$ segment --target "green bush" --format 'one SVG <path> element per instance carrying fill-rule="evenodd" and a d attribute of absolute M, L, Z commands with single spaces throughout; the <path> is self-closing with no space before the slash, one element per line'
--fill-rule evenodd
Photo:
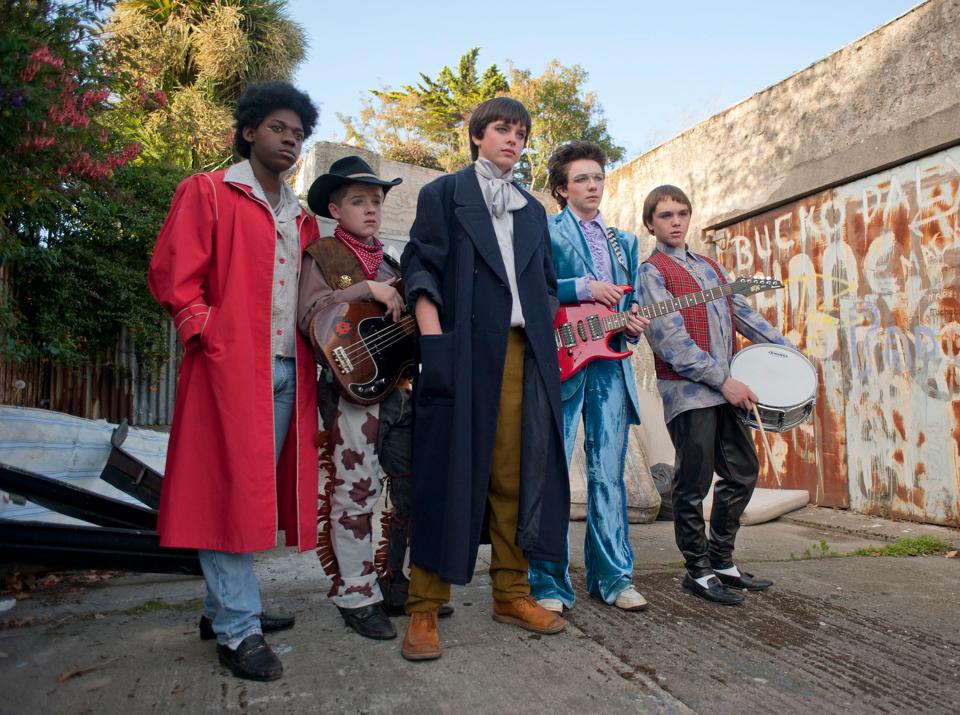
<path fill-rule="evenodd" d="M 173 164 L 126 164 L 115 171 L 113 183 L 79 193 L 52 219 L 48 212 L 22 212 L 18 217 L 23 239 L 11 259 L 14 271 L 11 301 L 16 322 L 8 328 L 8 350 L 15 357 L 48 358 L 67 365 L 85 364 L 115 346 L 121 325 L 132 330 L 137 354 L 147 370 L 167 358 L 163 335 L 164 315 L 147 290 L 146 273 L 155 238 L 165 216 L 176 185 L 187 172 Z"/>

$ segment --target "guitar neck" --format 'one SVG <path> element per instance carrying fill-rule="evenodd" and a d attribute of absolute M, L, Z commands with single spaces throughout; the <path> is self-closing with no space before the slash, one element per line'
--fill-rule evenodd
<path fill-rule="evenodd" d="M 711 288 L 688 294 L 640 307 L 639 312 L 644 317 L 653 318 L 694 306 L 713 301 L 731 295 L 733 291 L 729 283 Z"/>
<path fill-rule="evenodd" d="M 731 295 L 733 291 L 729 284 L 722 285 L 651 304 L 640 306 L 639 311 L 640 315 L 647 318 L 653 318 L 712 301 Z M 629 312 L 617 312 L 602 316 L 601 321 L 605 332 L 615 332 L 625 329 Z"/>

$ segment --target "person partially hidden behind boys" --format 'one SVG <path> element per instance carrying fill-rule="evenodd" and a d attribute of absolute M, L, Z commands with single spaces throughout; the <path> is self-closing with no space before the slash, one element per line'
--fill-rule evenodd
<path fill-rule="evenodd" d="M 472 578 L 481 539 L 488 532 L 491 545 L 492 617 L 544 635 L 564 629 L 562 617 L 543 608 L 530 595 L 527 573 L 530 558 L 560 561 L 565 557 L 569 507 L 569 488 L 563 442 L 558 359 L 553 325 L 556 285 L 545 213 L 540 203 L 513 183 L 513 170 L 530 134 L 531 120 L 522 103 L 501 97 L 479 104 L 468 123 L 473 165 L 435 180 L 421 189 L 414 226 L 401 260 L 407 300 L 414 309 L 419 329 L 419 370 L 414 383 L 413 504 L 411 518 L 411 574 L 406 611 L 412 615 L 400 653 L 409 660 L 438 659 L 442 653 L 437 625 L 438 608 L 450 598 L 450 584 L 465 584 Z"/>
<path fill-rule="evenodd" d="M 309 346 L 296 330 L 296 289 L 302 249 L 316 237 L 316 225 L 281 176 L 294 165 L 318 115 L 308 96 L 283 81 L 251 85 L 237 102 L 235 148 L 243 160 L 225 170 L 196 174 L 178 185 L 169 213 L 158 236 L 148 275 L 150 291 L 172 318 L 184 348 L 158 519 L 161 546 L 197 549 L 207 589 L 199 631 L 204 639 L 216 637 L 220 661 L 238 677 L 270 681 L 282 676 L 282 664 L 263 638 L 262 632 L 292 627 L 294 618 L 263 615 L 252 553 L 275 548 L 278 527 L 286 532 L 286 543 L 306 550 L 316 547 L 317 481 L 315 366 Z"/>
<path fill-rule="evenodd" d="M 759 398 L 746 384 L 731 377 L 729 366 L 736 348 L 735 331 L 756 343 L 791 344 L 740 295 L 690 307 L 652 320 L 646 334 L 654 356 L 665 421 L 676 451 L 672 494 L 676 542 L 685 559 L 686 573 L 682 587 L 700 598 L 727 606 L 742 603 L 745 597 L 733 589 L 757 591 L 771 587 L 772 582 L 741 571 L 733 562 L 734 543 L 742 514 L 749 501 L 758 477 L 758 460 L 751 435 L 738 418 L 733 407 L 750 410 Z M 673 300 L 679 296 L 725 285 L 728 278 L 716 262 L 691 250 L 685 241 L 693 206 L 684 192 L 675 186 L 663 185 L 653 190 L 645 199 L 642 216 L 645 226 L 656 239 L 656 249 L 639 268 L 638 284 L 644 305 Z M 721 479 L 715 485 L 709 540 L 705 532 L 702 503 L 710 488 L 715 470 Z"/>

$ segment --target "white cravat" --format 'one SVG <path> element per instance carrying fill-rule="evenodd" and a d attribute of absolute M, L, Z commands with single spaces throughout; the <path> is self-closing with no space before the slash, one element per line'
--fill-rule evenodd
<path fill-rule="evenodd" d="M 506 211 L 513 212 L 527 205 L 527 200 L 512 182 L 512 171 L 502 173 L 494 163 L 484 158 L 478 158 L 475 165 L 481 188 L 485 199 L 494 217 L 501 218 Z"/>
<path fill-rule="evenodd" d="M 510 172 L 505 173 L 500 172 L 496 165 L 484 158 L 479 158 L 475 163 L 475 168 L 482 193 L 491 214 L 491 220 L 505 269 L 512 298 L 512 305 L 510 323 L 511 327 L 523 327 L 525 322 L 520 301 L 516 273 L 514 251 L 513 212 L 526 206 L 527 200 L 509 179 Z"/>

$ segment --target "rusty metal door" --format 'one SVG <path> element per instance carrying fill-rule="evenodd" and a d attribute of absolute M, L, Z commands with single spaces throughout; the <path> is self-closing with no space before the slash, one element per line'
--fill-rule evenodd
<path fill-rule="evenodd" d="M 757 296 L 757 308 L 814 362 L 821 378 L 814 419 L 793 431 L 774 437 L 772 447 L 787 486 L 808 489 L 816 503 L 920 521 L 960 525 L 960 235 L 957 186 L 960 182 L 960 148 L 952 148 L 831 190 L 818 193 L 719 230 L 712 236 L 721 263 L 735 275 L 771 275 L 784 281 L 786 290 Z M 773 477 L 761 448 L 762 484 L 773 487 Z"/>

